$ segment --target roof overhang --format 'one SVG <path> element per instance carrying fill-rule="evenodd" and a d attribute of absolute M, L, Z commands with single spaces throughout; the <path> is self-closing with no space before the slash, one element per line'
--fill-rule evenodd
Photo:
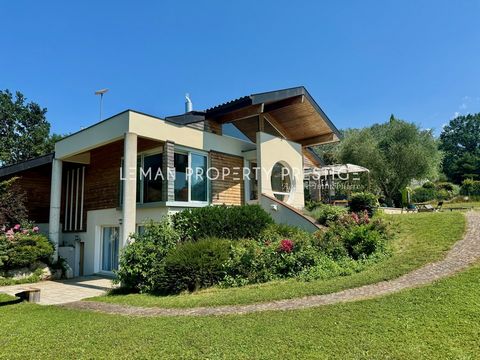
<path fill-rule="evenodd" d="M 52 163 L 54 157 L 54 153 L 49 154 L 32 159 L 8 166 L 2 167 L 0 169 L 0 178 L 16 174 L 20 172 L 28 170 L 48 164 Z"/>
<path fill-rule="evenodd" d="M 214 120 L 222 124 L 227 123 L 232 123 L 249 138 L 254 142 L 256 131 L 270 131 L 261 129 L 263 123 L 274 132 L 289 140 L 299 143 L 305 147 L 340 141 L 341 136 L 339 131 L 303 86 L 288 89 L 255 94 L 237 99 L 206 110 L 204 118 Z"/>

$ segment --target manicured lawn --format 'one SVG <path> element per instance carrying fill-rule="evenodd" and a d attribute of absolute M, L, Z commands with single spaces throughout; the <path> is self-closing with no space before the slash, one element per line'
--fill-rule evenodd
<path fill-rule="evenodd" d="M 431 358 L 478 358 L 480 331 L 480 309 L 477 302 L 480 297 L 480 265 L 470 270 L 423 288 L 414 289 L 378 299 L 296 311 L 259 313 L 241 316 L 207 317 L 142 318 L 109 315 L 25 304 L 0 307 L 0 358 L 11 359 L 21 358 L 64 359 L 99 359 L 106 358 L 123 359 L 146 358 L 274 359 L 313 358 L 367 359 L 400 358 L 404 359 Z"/>
<path fill-rule="evenodd" d="M 463 237 L 465 225 L 465 219 L 463 214 L 459 212 L 427 213 L 396 215 L 387 216 L 392 222 L 397 234 L 392 244 L 393 250 L 393 256 L 368 268 L 362 272 L 348 276 L 326 280 L 307 282 L 292 280 L 272 282 L 265 284 L 227 289 L 215 288 L 209 289 L 192 294 L 185 294 L 176 296 L 160 297 L 140 294 L 120 295 L 98 297 L 90 300 L 127 304 L 139 306 L 182 307 L 208 306 L 234 304 L 242 304 L 328 293 L 385 280 L 395 278 L 427 263 L 441 259 L 454 243 Z"/>

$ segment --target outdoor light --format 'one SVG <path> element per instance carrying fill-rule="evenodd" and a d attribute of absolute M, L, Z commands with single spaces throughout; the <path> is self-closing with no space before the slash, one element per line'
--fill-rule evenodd
<path fill-rule="evenodd" d="M 100 122 L 102 119 L 102 112 L 103 96 L 105 93 L 109 91 L 109 89 L 105 88 L 103 89 L 102 89 L 95 91 L 95 95 L 100 95 Z"/>

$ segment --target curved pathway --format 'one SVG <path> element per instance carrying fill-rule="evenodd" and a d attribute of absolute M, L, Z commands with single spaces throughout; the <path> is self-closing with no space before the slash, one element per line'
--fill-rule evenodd
<path fill-rule="evenodd" d="M 265 311 L 302 309 L 337 303 L 369 299 L 428 284 L 442 278 L 463 270 L 473 263 L 480 259 L 480 212 L 471 211 L 466 214 L 467 220 L 467 231 L 465 237 L 456 243 L 443 260 L 429 264 L 396 279 L 350 289 L 330 294 L 309 296 L 301 298 L 290 299 L 245 305 L 241 305 L 210 307 L 200 307 L 187 309 L 163 308 L 149 308 L 99 302 L 81 301 L 62 305 L 67 308 L 89 310 L 111 314 L 141 316 L 196 316 L 242 314 Z"/>

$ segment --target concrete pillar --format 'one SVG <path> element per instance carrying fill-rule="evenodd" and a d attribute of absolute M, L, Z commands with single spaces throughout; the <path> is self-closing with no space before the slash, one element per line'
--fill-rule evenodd
<path fill-rule="evenodd" d="M 138 174 L 137 173 L 137 134 L 133 133 L 126 133 L 124 137 L 124 153 L 123 184 L 123 194 L 122 217 L 122 226 L 120 248 L 126 245 L 130 234 L 136 232 L 136 191 Z"/>
<path fill-rule="evenodd" d="M 61 204 L 62 182 L 62 161 L 58 159 L 53 159 L 52 165 L 51 188 L 50 206 L 49 221 L 49 236 L 50 240 L 54 243 L 55 248 L 55 252 L 53 256 L 53 261 L 58 261 L 58 248 L 60 240 L 61 229 L 60 218 Z"/>

